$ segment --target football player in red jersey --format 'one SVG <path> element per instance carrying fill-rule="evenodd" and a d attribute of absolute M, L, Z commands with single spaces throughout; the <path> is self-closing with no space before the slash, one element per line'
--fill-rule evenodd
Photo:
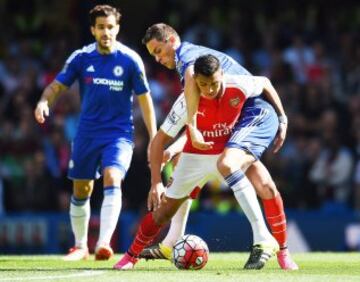
<path fill-rule="evenodd" d="M 144 248 L 151 243 L 158 233 L 163 225 L 169 221 L 181 205 L 191 194 L 196 186 L 202 187 L 209 180 L 222 177 L 218 170 L 217 162 L 226 145 L 239 118 L 243 104 L 247 98 L 259 95 L 269 86 L 268 79 L 261 77 L 238 75 L 224 75 L 218 59 L 210 54 L 198 58 L 194 64 L 195 80 L 201 92 L 199 108 L 200 113 L 197 117 L 197 125 L 204 139 L 212 144 L 212 148 L 206 151 L 197 149 L 192 145 L 187 131 L 188 139 L 173 176 L 173 181 L 164 194 L 159 207 L 145 216 L 142 221 L 132 244 L 126 253 L 113 268 L 123 270 L 132 269 L 138 260 L 138 256 Z M 259 219 L 256 223 L 258 232 L 254 238 L 254 245 L 266 245 L 259 254 L 258 263 L 255 268 L 262 268 L 268 259 L 278 250 L 278 244 L 268 230 L 262 217 L 260 207 L 254 210 L 251 204 L 258 202 L 253 187 L 244 182 L 247 178 L 232 175 L 225 181 L 233 188 L 236 198 L 246 198 L 247 206 L 242 206 L 243 209 L 248 209 L 253 216 Z M 277 115 L 273 109 L 273 115 L 261 114 L 263 124 L 275 117 L 277 123 Z M 159 161 L 151 158 L 151 171 L 158 170 Z M 162 186 L 161 180 L 151 186 Z M 268 139 L 274 138 L 276 131 Z M 164 187 L 154 187 L 159 190 Z"/>
<path fill-rule="evenodd" d="M 287 118 L 279 97 L 276 92 L 271 91 L 273 95 L 261 95 L 247 99 L 244 105 L 237 129 L 237 133 L 227 147 L 226 152 L 232 152 L 230 160 L 225 153 L 218 165 L 225 177 L 236 171 L 240 176 L 244 172 L 245 176 L 237 179 L 243 183 L 252 184 L 262 201 L 266 218 L 273 235 L 279 244 L 280 250 L 277 254 L 278 263 L 283 270 L 295 270 L 299 268 L 293 260 L 287 247 L 287 229 L 286 218 L 282 198 L 269 172 L 259 159 L 262 153 L 269 145 L 268 130 L 274 130 L 275 119 L 264 128 L 260 121 L 268 114 L 269 101 L 278 114 L 277 133 L 273 146 L 273 151 L 277 152 L 281 147 L 286 137 L 287 125 Z M 195 105 L 188 98 L 197 98 L 199 90 L 193 77 L 194 61 L 201 55 L 211 54 L 219 59 L 221 67 L 225 74 L 246 75 L 252 75 L 248 71 L 232 58 L 225 54 L 213 49 L 183 41 L 172 27 L 164 23 L 157 23 L 148 28 L 143 38 L 143 42 L 149 53 L 159 63 L 170 69 L 176 69 L 184 88 L 184 95 L 180 95 L 162 126 L 156 135 L 153 142 L 160 146 L 167 138 L 176 136 L 167 133 L 174 133 L 179 126 L 186 123 L 188 114 L 187 109 Z M 146 248 L 139 257 L 145 258 L 169 258 L 174 242 L 183 235 L 190 205 L 188 199 L 180 208 L 171 221 L 170 229 L 162 243 Z M 244 213 L 251 224 L 254 237 L 256 236 L 256 219 L 250 210 L 243 209 Z M 161 190 L 152 189 L 149 195 L 155 207 L 159 202 Z M 197 131 L 194 126 L 190 126 L 194 147 L 198 148 L 199 143 L 195 142 L 193 136 Z M 246 198 L 236 198 L 242 208 L 248 204 Z M 253 246 L 250 257 L 258 257 L 258 246 Z M 212 146 L 206 142 L 203 142 L 202 150 Z M 244 159 L 240 158 L 236 159 L 234 155 L 247 155 Z M 253 268 L 252 264 L 247 263 L 244 268 Z M 200 133 L 198 138 L 194 138 L 200 140 L 204 137 Z M 183 122 L 184 111 L 186 116 Z M 160 160 L 163 155 L 159 154 Z M 247 177 L 251 182 L 245 180 Z M 265 134 L 265 138 L 261 137 Z"/>

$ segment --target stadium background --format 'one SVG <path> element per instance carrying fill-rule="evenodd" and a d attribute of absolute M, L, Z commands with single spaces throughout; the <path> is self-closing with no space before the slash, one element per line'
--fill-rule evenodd
<path fill-rule="evenodd" d="M 123 14 L 119 39 L 139 52 L 145 63 L 160 124 L 181 89 L 175 72 L 171 72 L 156 64 L 140 43 L 147 26 L 157 22 L 167 22 L 176 28 L 184 40 L 209 46 L 228 53 L 255 74 L 269 76 L 280 93 L 289 117 L 289 129 L 286 143 L 278 156 L 268 152 L 263 158 L 283 195 L 290 224 L 290 248 L 300 251 L 313 250 L 360 250 L 360 4 L 356 1 L 287 1 L 272 0 L 240 1 L 231 0 L 197 1 L 177 0 L 127 1 L 62 1 L 34 0 L 22 1 L 0 0 L 0 12 L 2 31 L 0 35 L 0 253 L 34 253 L 65 252 L 72 242 L 67 212 L 71 191 L 71 182 L 65 178 L 70 151 L 70 141 L 74 135 L 79 107 L 76 85 L 61 97 L 46 124 L 40 127 L 33 118 L 33 109 L 43 89 L 53 78 L 71 52 L 85 44 L 92 42 L 87 14 L 95 4 L 108 3 L 118 6 Z M 235 202 L 231 192 L 218 183 L 210 183 L 202 193 L 200 200 L 194 205 L 188 230 L 201 236 L 210 243 L 210 248 L 218 250 L 242 250 L 248 246 L 250 229 Z M 136 146 L 133 161 L 124 186 L 124 205 L 114 243 L 120 251 L 127 246 L 136 225 L 138 216 L 144 212 L 144 204 L 149 186 L 149 173 L 145 159 L 146 133 L 135 106 Z M 96 241 L 97 215 L 101 202 L 102 190 L 99 182 L 92 198 L 93 216 L 91 223 L 90 242 Z"/>

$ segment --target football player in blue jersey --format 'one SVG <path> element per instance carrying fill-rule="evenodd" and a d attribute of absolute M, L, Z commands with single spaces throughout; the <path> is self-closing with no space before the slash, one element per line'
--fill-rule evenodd
<path fill-rule="evenodd" d="M 248 99 L 245 104 L 235 133 L 230 140 L 219 160 L 218 165 L 219 170 L 234 191 L 235 196 L 243 209 L 252 226 L 255 236 L 257 232 L 256 224 L 261 215 L 255 203 L 250 201 L 250 195 L 240 195 L 237 185 L 245 188 L 251 185 L 247 178 L 251 181 L 257 193 L 262 200 L 266 217 L 273 235 L 280 245 L 280 250 L 277 254 L 278 261 L 282 269 L 292 270 L 299 269 L 291 257 L 287 247 L 286 219 L 282 199 L 268 171 L 259 159 L 261 155 L 268 146 L 268 138 L 264 137 L 268 134 L 261 127 L 262 120 L 273 106 L 279 116 L 279 123 L 271 125 L 271 130 L 278 130 L 274 143 L 274 152 L 278 151 L 284 142 L 287 128 L 287 119 L 278 95 L 272 97 L 271 106 L 262 95 L 257 97 Z M 195 98 L 198 91 L 193 75 L 193 64 L 199 56 L 210 54 L 218 58 L 224 73 L 229 74 L 251 75 L 247 70 L 226 54 L 212 49 L 187 42 L 181 42 L 180 37 L 172 27 L 163 23 L 153 25 L 147 29 L 143 41 L 150 55 L 154 57 L 156 61 L 169 69 L 176 69 L 179 74 L 184 87 L 186 101 L 188 105 L 188 98 Z M 164 245 L 169 245 L 182 235 L 188 212 L 182 211 L 183 216 L 175 216 L 173 220 L 179 220 L 171 224 L 182 228 L 171 228 L 163 243 L 153 249 L 147 249 L 142 253 L 146 258 L 167 257 L 171 250 Z M 248 262 L 244 268 L 260 268 L 265 264 L 261 260 L 263 254 L 272 254 L 273 247 L 259 246 L 254 246 Z M 204 142 L 202 136 L 191 123 L 193 121 L 188 119 L 188 125 L 193 146 L 199 149 L 210 149 L 211 144 Z M 154 144 L 160 142 L 162 138 L 167 138 L 160 130 L 154 140 Z M 159 192 L 151 191 L 152 202 L 159 202 Z M 187 105 L 187 111 L 191 106 Z M 249 191 L 248 188 L 241 191 Z M 188 117 L 193 115 L 188 113 Z"/>
<path fill-rule="evenodd" d="M 67 262 L 85 259 L 89 256 L 87 242 L 90 213 L 90 204 L 89 200 L 93 190 L 94 180 L 103 175 L 104 196 L 101 208 L 100 219 L 100 230 L 94 256 L 98 260 L 107 260 L 114 254 L 110 244 L 111 238 L 117 224 L 122 202 L 121 184 L 131 163 L 134 144 L 133 139 L 133 133 L 134 129 L 132 111 L 133 93 L 137 97 L 146 127 L 151 141 L 156 133 L 156 122 L 153 104 L 142 60 L 136 52 L 119 42 L 116 38 L 120 27 L 119 23 L 121 15 L 116 8 L 106 5 L 97 5 L 89 13 L 92 34 L 96 42 L 75 51 L 67 60 L 64 67 L 51 84 L 45 88 L 34 112 L 36 120 L 40 123 L 44 123 L 46 118 L 49 114 L 49 109 L 58 95 L 72 85 L 76 79 L 79 84 L 81 103 L 81 113 L 76 135 L 73 141 L 71 159 L 69 163 L 68 177 L 73 180 L 73 192 L 70 205 L 70 216 L 72 229 L 75 239 L 75 245 L 64 258 Z"/>

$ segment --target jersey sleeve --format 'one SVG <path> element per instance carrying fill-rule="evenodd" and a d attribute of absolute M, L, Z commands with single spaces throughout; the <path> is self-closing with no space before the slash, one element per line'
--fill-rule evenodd
<path fill-rule="evenodd" d="M 134 52 L 132 56 L 133 58 L 134 65 L 132 77 L 133 89 L 136 95 L 142 94 L 150 91 L 149 84 L 146 76 L 144 64 L 141 58 L 138 54 Z"/>
<path fill-rule="evenodd" d="M 80 50 L 75 50 L 66 61 L 64 66 L 60 73 L 59 72 L 55 78 L 55 80 L 69 87 L 73 84 L 74 81 L 78 78 L 80 61 L 81 61 L 81 55 Z"/>
<path fill-rule="evenodd" d="M 182 52 L 179 56 L 178 62 L 177 63 L 177 67 L 178 73 L 179 73 L 181 78 L 184 79 L 185 75 L 185 72 L 188 67 L 193 65 L 194 64 L 197 57 L 193 52 L 189 51 L 187 52 Z"/>
<path fill-rule="evenodd" d="M 240 75 L 237 79 L 238 80 L 237 82 L 239 86 L 242 90 L 247 98 L 258 96 L 262 93 L 266 82 L 267 77 L 259 76 Z"/>
<path fill-rule="evenodd" d="M 185 125 L 186 124 L 187 116 L 185 98 L 184 93 L 182 93 L 177 99 L 173 105 L 170 111 L 160 128 L 168 135 L 174 138 L 181 130 Z"/>

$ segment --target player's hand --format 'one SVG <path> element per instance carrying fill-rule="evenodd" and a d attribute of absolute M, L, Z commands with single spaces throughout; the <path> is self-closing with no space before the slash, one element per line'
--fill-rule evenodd
<path fill-rule="evenodd" d="M 200 131 L 196 128 L 189 126 L 190 134 L 192 145 L 195 148 L 201 150 L 207 150 L 212 149 L 214 143 L 212 142 L 205 142 L 205 141 Z"/>
<path fill-rule="evenodd" d="M 165 191 L 165 189 L 162 183 L 158 183 L 153 185 L 152 185 L 148 195 L 147 204 L 148 210 L 150 211 L 154 211 L 159 208 L 161 203 L 161 199 Z"/>
<path fill-rule="evenodd" d="M 44 123 L 45 121 L 45 117 L 49 116 L 49 109 L 48 102 L 46 101 L 39 101 L 34 111 L 34 116 L 38 123 Z"/>
<path fill-rule="evenodd" d="M 277 153 L 279 151 L 283 144 L 285 140 L 287 131 L 287 123 L 279 123 L 278 131 L 276 136 L 274 140 L 273 147 L 273 153 Z"/>

